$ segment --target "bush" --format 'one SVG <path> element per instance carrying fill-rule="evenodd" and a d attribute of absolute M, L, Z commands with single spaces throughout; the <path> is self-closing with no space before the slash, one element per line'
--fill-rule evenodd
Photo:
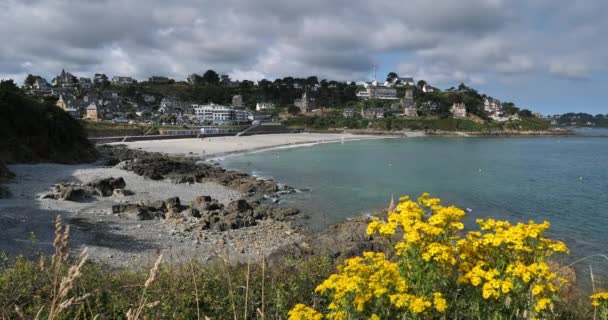
<path fill-rule="evenodd" d="M 350 259 L 340 266 L 337 273 L 330 276 L 317 287 L 316 291 L 328 299 L 328 305 L 318 311 L 300 304 L 290 311 L 290 319 L 319 319 L 323 316 L 329 319 L 441 319 L 451 318 L 474 319 L 552 319 L 560 316 L 554 307 L 560 300 L 560 289 L 566 281 L 550 268 L 547 259 L 555 253 L 568 253 L 565 243 L 544 238 L 543 234 L 550 227 L 548 222 L 537 224 L 532 221 L 513 225 L 509 222 L 490 219 L 477 221 L 479 229 L 462 236 L 464 211 L 453 206 L 442 206 L 439 200 L 424 194 L 416 202 L 404 197 L 394 210 L 390 211 L 386 221 L 376 219 L 368 225 L 368 234 L 383 237 L 392 245 L 385 248 L 387 252 L 365 252 L 363 256 Z"/>

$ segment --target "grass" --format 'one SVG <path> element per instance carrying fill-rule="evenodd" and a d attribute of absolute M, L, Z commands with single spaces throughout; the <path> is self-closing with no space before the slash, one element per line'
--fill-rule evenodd
<path fill-rule="evenodd" d="M 56 253 L 49 259 L 36 260 L 19 257 L 4 266 L 0 265 L 0 319 L 107 319 L 219 319 L 285 319 L 288 311 L 297 303 L 318 304 L 314 292 L 314 287 L 335 270 L 334 261 L 325 257 L 316 257 L 305 259 L 286 259 L 271 263 L 264 258 L 263 262 L 231 265 L 223 261 L 212 264 L 203 264 L 194 261 L 178 265 L 171 265 L 158 258 L 150 269 L 130 270 L 110 270 L 105 266 L 85 262 L 86 254 L 77 259 L 67 258 L 67 243 L 70 228 L 64 227 L 59 220 L 57 227 Z"/>
<path fill-rule="evenodd" d="M 19 257 L 8 263 L 0 264 L 0 319 L 234 319 L 286 319 L 288 311 L 300 302 L 320 310 L 326 310 L 329 300 L 314 293 L 315 287 L 335 271 L 337 262 L 328 257 L 314 257 L 294 259 L 284 259 L 271 262 L 262 257 L 261 262 L 232 265 L 221 259 L 216 263 L 204 264 L 194 261 L 177 265 L 166 263 L 160 255 L 148 268 L 136 269 L 112 270 L 103 265 L 88 263 L 86 250 L 76 259 L 68 257 L 69 226 L 64 226 L 59 217 L 56 224 L 55 253 L 50 258 L 30 259 Z M 569 298 L 555 305 L 556 313 L 561 315 L 559 319 L 591 319 L 594 313 L 585 297 Z"/>

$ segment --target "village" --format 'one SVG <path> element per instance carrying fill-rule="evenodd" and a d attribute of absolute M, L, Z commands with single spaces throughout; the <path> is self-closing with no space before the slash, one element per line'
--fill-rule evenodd
<path fill-rule="evenodd" d="M 256 81 L 232 81 L 228 75 L 217 75 L 211 69 L 202 76 L 195 74 L 188 76 L 186 81 L 177 82 L 165 76 L 153 76 L 142 82 L 128 76 L 114 76 L 110 78 L 104 74 L 95 74 L 93 78 L 78 77 L 63 69 L 50 83 L 42 76 L 28 75 L 22 88 L 29 94 L 51 102 L 77 119 L 132 124 L 155 123 L 174 125 L 238 125 L 269 121 L 281 121 L 294 115 L 319 116 L 329 113 L 341 115 L 345 119 L 365 119 L 372 120 L 393 117 L 411 119 L 441 115 L 458 119 L 465 119 L 472 116 L 490 121 L 501 122 L 519 120 L 520 112 L 512 103 L 504 104 L 490 96 L 482 95 L 462 84 L 457 88 L 451 88 L 444 91 L 428 84 L 423 80 L 416 81 L 411 77 L 401 77 L 391 72 L 385 81 L 352 82 L 318 81 L 315 76 L 304 79 L 283 78 L 272 82 L 266 80 Z M 195 88 L 200 84 L 208 84 L 205 79 L 211 74 L 210 84 L 231 96 L 220 100 L 195 101 L 156 92 L 155 88 L 170 88 L 178 85 Z M 282 98 L 282 103 L 266 95 L 266 99 L 255 99 L 240 92 L 251 92 L 251 87 L 271 86 L 274 91 L 287 91 L 294 96 L 293 100 Z M 482 106 L 467 105 L 465 100 L 457 97 L 472 93 L 482 101 Z M 341 98 L 338 102 L 328 103 L 321 96 L 334 95 L 336 90 L 340 90 Z M 439 101 L 437 97 L 443 93 L 451 93 L 457 98 L 447 101 Z M 149 93 L 140 88 L 152 88 Z"/>

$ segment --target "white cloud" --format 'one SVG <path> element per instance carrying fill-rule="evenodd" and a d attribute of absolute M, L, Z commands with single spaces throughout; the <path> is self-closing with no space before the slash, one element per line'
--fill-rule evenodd
<path fill-rule="evenodd" d="M 406 58 L 395 70 L 406 70 L 411 67 L 418 77 L 441 83 L 479 83 L 511 76 L 538 73 L 578 79 L 588 77 L 591 70 L 608 70 L 608 45 L 601 40 L 608 24 L 603 14 L 608 7 L 604 0 L 588 0 L 584 5 L 563 1 L 449 0 L 373 1 L 361 0 L 320 0 L 298 1 L 262 0 L 227 0 L 220 2 L 208 0 L 114 0 L 92 1 L 64 0 L 1 0 L 0 5 L 0 38 L 5 45 L 0 47 L 0 74 L 22 78 L 29 72 L 51 77 L 64 69 L 83 75 L 104 72 L 110 75 L 131 75 L 141 79 L 153 75 L 165 75 L 183 80 L 188 74 L 213 69 L 221 73 L 229 73 L 235 77 L 266 78 L 317 75 L 321 78 L 360 80 L 367 77 L 371 64 L 387 55 L 401 55 Z"/>

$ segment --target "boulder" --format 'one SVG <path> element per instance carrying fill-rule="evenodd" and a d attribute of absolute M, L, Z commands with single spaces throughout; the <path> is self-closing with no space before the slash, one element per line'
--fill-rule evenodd
<path fill-rule="evenodd" d="M 156 211 L 160 211 L 165 212 L 167 211 L 167 207 L 165 202 L 161 200 L 157 200 L 157 201 L 148 202 L 146 205 L 146 206 L 155 210 Z"/>
<path fill-rule="evenodd" d="M 179 212 L 181 211 L 181 205 L 179 197 L 172 197 L 165 200 L 164 201 L 168 211 L 172 211 Z"/>
<path fill-rule="evenodd" d="M 217 201 L 218 200 L 213 199 L 209 196 L 203 196 L 205 195 L 201 196 L 197 196 L 191 203 L 191 207 L 197 209 L 201 211 L 208 211 L 221 210 L 224 206 Z"/>
<path fill-rule="evenodd" d="M 51 199 L 69 201 L 75 201 L 75 202 L 88 200 L 91 196 L 91 192 L 88 188 L 84 188 L 79 185 L 75 184 L 56 184 L 51 188 L 51 192 L 46 194 L 42 195 L 41 199 Z"/>
<path fill-rule="evenodd" d="M 112 206 L 112 213 L 116 214 L 121 213 L 127 212 L 139 210 L 137 209 L 141 207 L 142 206 L 135 204 L 117 204 Z"/>
<path fill-rule="evenodd" d="M 274 208 L 271 212 L 271 218 L 281 221 L 285 220 L 300 213 L 300 210 L 295 208 L 287 208 L 277 207 L 279 208 Z"/>
<path fill-rule="evenodd" d="M 246 200 L 242 199 L 238 199 L 228 204 L 225 209 L 228 212 L 240 212 L 240 213 L 248 211 L 252 209 L 248 202 Z"/>
<path fill-rule="evenodd" d="M 197 218 L 202 218 L 201 213 L 198 209 L 194 208 L 188 208 L 190 209 L 186 209 L 183 213 L 184 216 L 187 216 Z"/>
<path fill-rule="evenodd" d="M 140 220 L 149 220 L 156 219 L 164 217 L 163 213 L 159 211 L 156 211 L 152 208 L 147 207 L 136 204 L 117 204 L 112 206 L 112 212 L 115 214 L 119 214 L 125 217 Z"/>
<path fill-rule="evenodd" d="M 124 189 L 126 185 L 125 181 L 122 177 L 116 178 L 111 177 L 107 178 L 99 179 L 88 183 L 84 186 L 91 188 L 97 195 L 105 197 L 112 196 L 114 189 Z"/>
<path fill-rule="evenodd" d="M 133 193 L 132 191 L 120 188 L 113 190 L 113 196 L 118 197 L 123 197 L 132 195 Z"/>

